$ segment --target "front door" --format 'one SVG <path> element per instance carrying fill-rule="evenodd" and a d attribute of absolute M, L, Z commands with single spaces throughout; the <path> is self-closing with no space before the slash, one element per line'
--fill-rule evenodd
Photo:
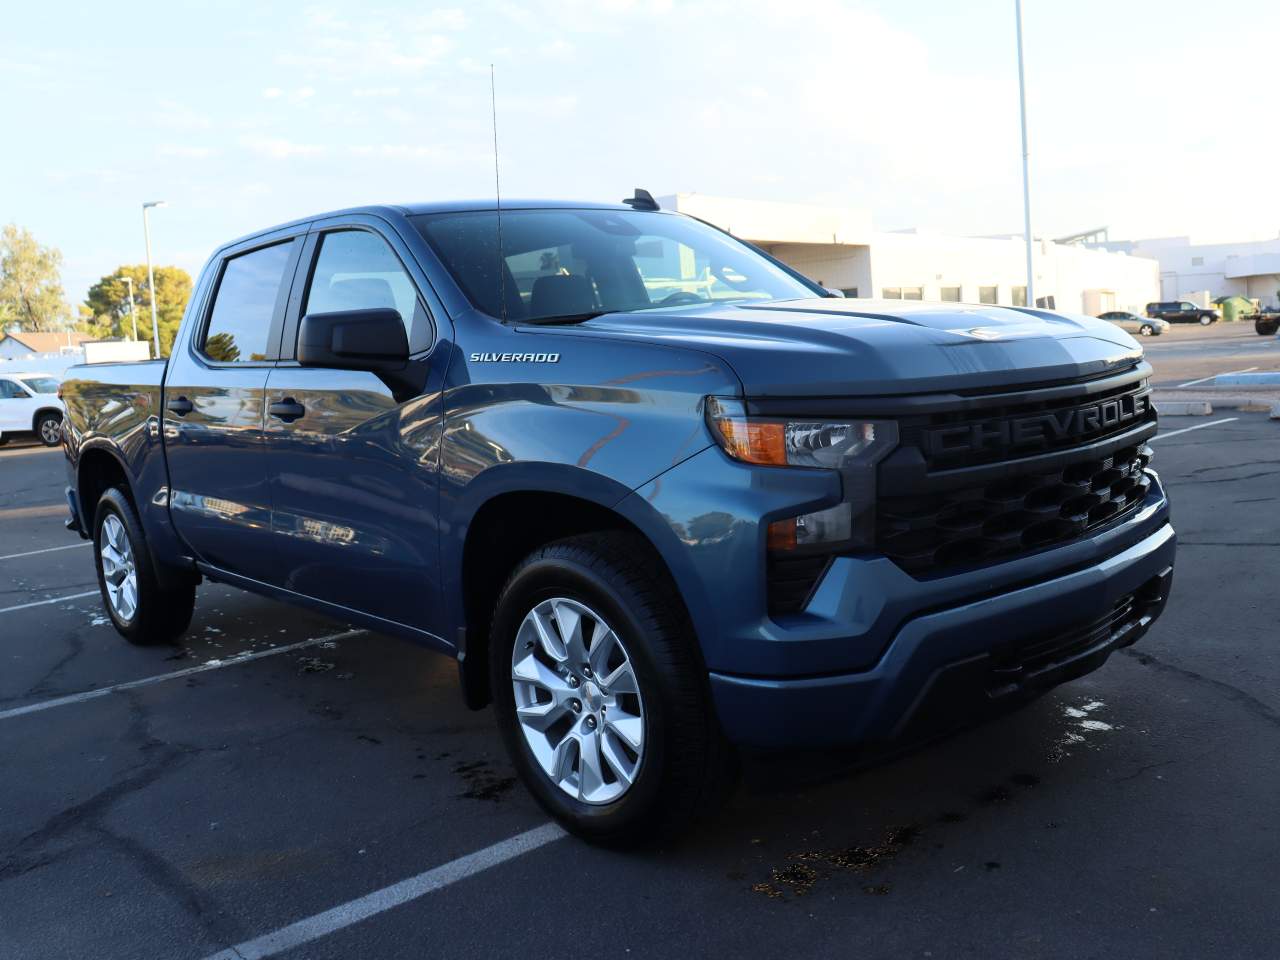
<path fill-rule="evenodd" d="M 28 393 L 16 380 L 0 377 L 0 434 L 8 434 L 19 431 L 27 431 L 32 429 L 32 417 L 34 413 L 35 403 Z"/>
<path fill-rule="evenodd" d="M 284 309 L 301 239 L 286 238 L 229 255 L 213 269 L 219 270 L 210 300 L 196 307 L 186 339 L 175 345 L 166 373 L 163 416 L 166 451 L 171 487 L 169 500 L 174 526 L 198 558 L 217 568 L 265 582 L 275 563 L 270 554 L 270 495 L 263 442 L 264 398 L 267 378 L 275 362 Z"/>
<path fill-rule="evenodd" d="M 268 377 L 265 433 L 273 510 L 274 554 L 281 558 L 272 581 L 288 590 L 432 633 L 438 604 L 437 458 L 444 351 L 431 351 L 435 339 L 432 319 L 403 261 L 407 253 L 397 240 L 354 222 L 313 234 L 299 271 L 280 363 Z M 391 308 L 400 312 L 414 357 L 425 357 L 432 369 L 423 395 L 401 400 L 373 373 L 300 367 L 293 361 L 298 316 L 365 308 Z"/>

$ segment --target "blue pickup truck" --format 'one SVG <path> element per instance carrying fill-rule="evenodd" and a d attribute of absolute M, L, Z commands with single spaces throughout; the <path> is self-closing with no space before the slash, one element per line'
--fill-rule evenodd
<path fill-rule="evenodd" d="M 903 744 L 1016 705 L 1094 668 L 1147 631 L 1167 599 L 1176 549 L 1167 500 L 1149 463 L 1156 418 L 1141 348 L 1114 324 L 1042 310 L 842 299 L 715 226 L 662 210 L 640 190 L 624 204 L 529 202 L 378 206 L 331 213 L 273 228 L 219 248 L 201 274 L 168 361 L 74 367 L 63 384 L 70 527 L 91 540 L 105 606 L 117 630 L 132 643 L 171 642 L 187 629 L 201 579 L 233 585 L 425 645 L 457 659 L 464 698 L 475 709 L 491 703 L 514 765 L 537 800 L 572 831 L 593 841 L 622 843 L 680 827 L 715 807 L 745 753 Z"/>

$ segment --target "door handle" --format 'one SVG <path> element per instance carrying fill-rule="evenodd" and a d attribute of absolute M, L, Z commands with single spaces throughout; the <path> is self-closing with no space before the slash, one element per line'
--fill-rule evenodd
<path fill-rule="evenodd" d="M 178 397 L 169 399 L 166 404 L 167 409 L 178 416 L 184 416 L 193 411 L 193 403 L 185 396 Z"/>
<path fill-rule="evenodd" d="M 286 397 L 280 400 L 272 402 L 268 408 L 268 413 L 273 417 L 289 423 L 304 416 L 306 411 L 304 405 L 298 402 L 291 397 Z"/>

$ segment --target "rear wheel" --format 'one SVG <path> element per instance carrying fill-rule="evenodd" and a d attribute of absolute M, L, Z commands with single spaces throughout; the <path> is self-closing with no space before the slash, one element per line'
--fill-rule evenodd
<path fill-rule="evenodd" d="M 103 603 L 116 630 L 130 642 L 141 645 L 173 642 L 187 630 L 193 613 L 195 590 L 194 582 L 163 588 L 157 578 L 147 549 L 145 537 L 134 506 L 122 490 L 112 487 L 99 499 L 94 524 L 95 562 Z"/>
<path fill-rule="evenodd" d="M 56 446 L 60 443 L 62 434 L 62 417 L 55 413 L 43 413 L 38 419 L 36 425 L 36 434 L 45 446 Z"/>
<path fill-rule="evenodd" d="M 511 759 L 538 803 L 571 832 L 593 842 L 622 845 L 678 831 L 717 806 L 733 783 L 733 757 L 718 727 L 690 623 L 672 583 L 644 541 L 627 533 L 609 532 L 574 537 L 539 548 L 517 566 L 500 595 L 491 632 L 491 679 L 497 717 Z"/>

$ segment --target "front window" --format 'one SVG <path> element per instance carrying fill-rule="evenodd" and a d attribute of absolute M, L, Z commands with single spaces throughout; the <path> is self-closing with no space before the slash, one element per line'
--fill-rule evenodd
<path fill-rule="evenodd" d="M 494 211 L 425 214 L 411 219 L 476 307 L 495 317 L 526 321 L 584 318 L 604 312 L 622 312 L 688 305 L 817 296 L 818 292 L 731 237 L 691 219 L 658 212 L 581 209 L 503 210 L 500 224 Z M 502 255 L 497 254 L 500 225 Z"/>
<path fill-rule="evenodd" d="M 57 380 L 49 377 L 36 377 L 32 378 L 26 378 L 21 381 L 34 393 L 39 394 L 56 394 L 58 389 L 59 383 Z"/>

